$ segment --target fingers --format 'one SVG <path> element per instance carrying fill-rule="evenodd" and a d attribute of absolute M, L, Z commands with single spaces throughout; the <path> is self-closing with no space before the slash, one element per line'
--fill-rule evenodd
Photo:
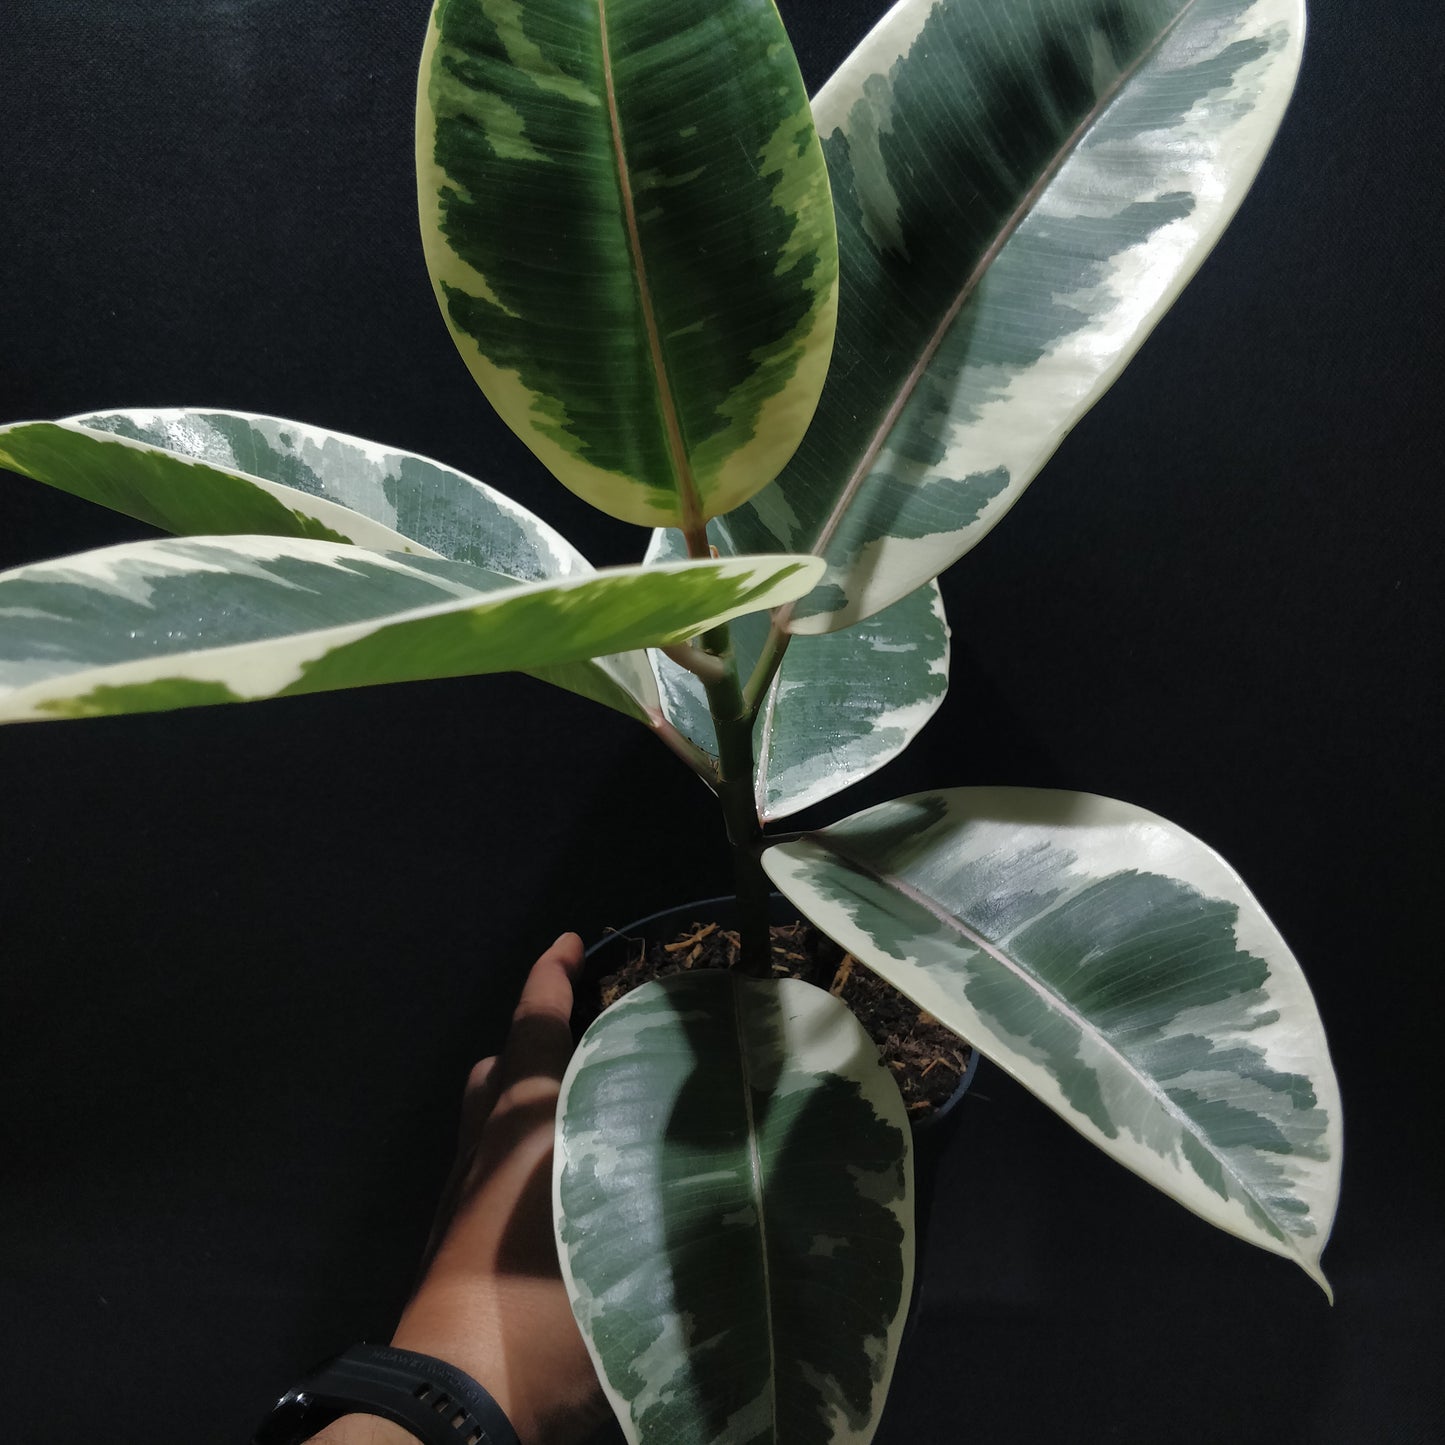
<path fill-rule="evenodd" d="M 497 1062 L 497 1056 L 489 1056 L 476 1063 L 470 1072 L 465 1091 L 470 1095 L 484 1088 Z"/>
<path fill-rule="evenodd" d="M 526 1080 L 560 1081 L 572 1050 L 570 1023 L 573 980 L 581 968 L 583 953 L 580 937 L 567 932 L 544 952 L 528 973 L 501 1059 L 490 1057 L 482 1060 L 471 1069 L 464 1094 L 460 1132 L 462 1141 L 476 1138 L 503 1094 L 526 1093 Z"/>
<path fill-rule="evenodd" d="M 580 938 L 572 932 L 560 936 L 537 960 L 527 975 L 502 1056 L 483 1059 L 472 1068 L 463 1097 L 457 1155 L 423 1259 L 423 1277 L 453 1226 L 455 1216 L 486 1186 L 508 1203 L 503 1213 L 509 1213 L 537 1168 L 537 1159 L 551 1150 L 553 1118 L 560 1084 L 572 1051 L 570 1020 L 574 980 L 582 968 L 583 950 Z M 550 1211 L 543 1209 L 538 1217 L 550 1221 Z"/>
<path fill-rule="evenodd" d="M 514 1019 L 543 1015 L 569 1022 L 573 999 L 573 983 L 581 968 L 583 957 L 582 941 L 577 934 L 569 932 L 561 935 L 538 959 L 530 971 L 524 986 Z"/>
<path fill-rule="evenodd" d="M 570 1016 L 572 1007 L 572 984 L 581 967 L 583 954 L 581 939 L 574 933 L 566 933 L 540 956 L 529 972 L 513 1020 L 502 1058 L 488 1057 L 473 1066 L 465 1088 L 460 1133 L 463 1141 L 475 1138 L 504 1091 L 526 1078 L 541 1075 L 560 1080 L 571 1052 Z"/>
<path fill-rule="evenodd" d="M 476 1137 L 493 1107 L 500 1089 L 500 1076 L 497 1069 L 498 1057 L 492 1056 L 480 1061 L 472 1068 L 465 1087 L 459 1127 L 459 1144 L 463 1145 Z"/>
<path fill-rule="evenodd" d="M 580 938 L 574 933 L 565 933 L 536 960 L 525 982 L 503 1056 L 506 1087 L 523 1078 L 543 1076 L 560 1082 L 573 1049 L 570 1020 L 573 1003 L 573 983 L 582 968 L 583 950 Z"/>

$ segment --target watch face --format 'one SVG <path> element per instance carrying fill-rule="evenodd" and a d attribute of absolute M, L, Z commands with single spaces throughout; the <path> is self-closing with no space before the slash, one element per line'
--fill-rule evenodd
<path fill-rule="evenodd" d="M 253 1436 L 252 1445 L 300 1445 L 341 1415 L 342 1411 L 330 1412 L 317 1408 L 315 1402 L 303 1387 L 297 1386 L 281 1396 L 266 1419 Z"/>

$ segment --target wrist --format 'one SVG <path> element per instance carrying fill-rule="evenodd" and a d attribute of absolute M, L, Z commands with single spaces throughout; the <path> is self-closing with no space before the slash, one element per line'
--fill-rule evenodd
<path fill-rule="evenodd" d="M 447 1278 L 429 1280 L 407 1306 L 391 1341 L 394 1347 L 432 1356 L 470 1375 L 492 1398 L 507 1417 L 521 1445 L 573 1445 L 589 1436 L 609 1415 L 569 1309 L 561 1321 L 547 1304 L 545 1282 L 521 1274 L 492 1277 L 484 1286 L 475 1280 Z M 570 1338 L 575 1344 L 578 1359 L 555 1348 Z"/>
<path fill-rule="evenodd" d="M 341 1417 L 311 1439 L 310 1445 L 416 1445 L 416 1437 L 403 1427 L 376 1416 L 354 1414 Z"/>
<path fill-rule="evenodd" d="M 406 1308 L 390 1343 L 396 1348 L 428 1355 L 466 1373 L 488 1393 L 507 1417 L 523 1445 L 538 1445 L 546 1438 L 539 1433 L 536 1413 L 530 1406 L 530 1390 L 518 1376 L 518 1366 L 526 1362 L 509 1358 L 506 1332 L 502 1329 L 503 1307 L 490 1290 L 425 1288 Z M 378 1441 L 376 1445 L 393 1445 L 390 1441 Z"/>

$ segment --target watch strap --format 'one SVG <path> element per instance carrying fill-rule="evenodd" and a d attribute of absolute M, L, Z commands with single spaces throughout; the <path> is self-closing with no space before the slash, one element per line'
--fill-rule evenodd
<path fill-rule="evenodd" d="M 387 1346 L 358 1344 L 320 1366 L 281 1397 L 252 1440 L 254 1445 L 300 1445 L 341 1416 L 355 1412 L 379 1416 L 404 1427 L 427 1445 L 519 1445 L 518 1438 L 500 1405 L 467 1373 L 431 1356 Z"/>

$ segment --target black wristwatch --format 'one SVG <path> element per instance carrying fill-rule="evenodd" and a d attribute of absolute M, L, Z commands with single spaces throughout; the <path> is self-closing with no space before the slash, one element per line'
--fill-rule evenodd
<path fill-rule="evenodd" d="M 340 1417 L 355 1412 L 383 1417 L 407 1429 L 426 1445 L 519 1445 L 518 1438 L 501 1408 L 468 1374 L 433 1357 L 387 1346 L 359 1344 L 322 1365 L 282 1396 L 253 1438 L 252 1445 L 300 1445 Z"/>

